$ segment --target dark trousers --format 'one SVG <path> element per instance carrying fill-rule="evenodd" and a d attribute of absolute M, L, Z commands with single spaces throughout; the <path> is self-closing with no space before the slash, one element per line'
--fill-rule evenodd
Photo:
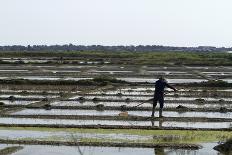
<path fill-rule="evenodd" d="M 160 109 L 163 109 L 164 103 L 164 95 L 160 94 L 162 95 L 156 95 L 155 93 L 153 100 L 153 107 L 154 109 L 157 105 L 157 103 L 158 101 L 160 105 Z"/>
<path fill-rule="evenodd" d="M 152 116 L 154 115 L 155 109 L 157 105 L 157 102 L 159 102 L 160 106 L 160 116 L 161 114 L 162 116 L 161 112 L 162 114 L 162 110 L 164 105 L 164 96 L 165 95 L 161 94 L 156 95 L 158 94 L 154 94 L 153 103 Z"/>

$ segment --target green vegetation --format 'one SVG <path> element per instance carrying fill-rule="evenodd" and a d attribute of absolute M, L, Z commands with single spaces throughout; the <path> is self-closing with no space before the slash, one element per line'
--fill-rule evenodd
<path fill-rule="evenodd" d="M 96 85 L 105 86 L 109 84 L 118 84 L 116 83 L 120 84 L 127 83 L 126 81 L 120 80 L 117 79 L 112 77 L 106 76 L 102 77 L 104 76 L 100 76 L 92 79 L 84 80 L 80 80 L 79 79 L 78 84 L 83 85 Z"/>
<path fill-rule="evenodd" d="M 87 79 L 75 81 L 73 80 L 37 80 L 19 79 L 0 79 L 0 84 L 7 84 L 24 85 L 28 84 L 39 85 L 48 85 L 46 84 L 53 85 L 74 85 L 91 86 L 105 86 L 109 84 L 123 84 L 128 83 L 128 82 L 121 80 L 117 80 L 116 78 L 110 77 L 106 77 L 108 76 L 102 77 L 100 77 L 102 76 L 91 79 Z"/>
<path fill-rule="evenodd" d="M 204 86 L 209 87 L 231 87 L 232 85 L 232 84 L 225 81 L 219 80 L 210 80 L 206 82 L 204 82 L 200 83 Z"/>
<path fill-rule="evenodd" d="M 67 64 L 72 63 L 78 63 L 78 60 L 95 61 L 101 62 L 108 61 L 112 63 L 129 64 L 139 64 L 168 65 L 232 65 L 232 54 L 228 53 L 212 52 L 159 52 L 118 52 L 84 51 L 50 52 L 37 52 L 35 51 L 31 52 L 1 52 L 0 57 L 27 57 L 31 58 L 36 57 L 58 57 L 53 59 L 55 61 L 49 61 L 45 63 L 61 63 Z M 7 63 L 1 61 L 0 63 Z M 62 63 L 60 60 L 62 57 Z M 15 62 L 18 63 L 20 62 Z"/>
<path fill-rule="evenodd" d="M 99 137 L 98 139 L 94 138 L 79 138 L 78 140 L 85 142 L 107 141 L 132 142 L 139 142 L 127 139 L 126 141 L 119 138 L 117 138 L 117 134 L 127 135 L 144 136 L 148 136 L 152 138 L 141 140 L 138 141 L 140 142 L 151 143 L 201 143 L 206 142 L 223 141 L 232 138 L 232 132 L 228 131 L 199 131 L 177 130 L 142 130 L 130 129 L 132 130 L 124 129 L 83 129 L 71 128 L 67 129 L 61 128 L 55 129 L 57 128 L 45 128 L 25 127 L 27 128 L 19 127 L 12 127 L 8 128 L 4 127 L 1 127 L 0 130 L 21 130 L 40 131 L 57 132 L 62 131 L 60 132 L 66 131 L 64 132 L 70 133 L 70 137 L 63 137 L 72 140 L 73 136 L 76 133 L 101 134 L 115 134 L 115 139 L 106 139 Z M 62 140 L 62 137 L 57 137 L 52 136 L 45 139 L 43 140 Z"/>
<path fill-rule="evenodd" d="M 14 146 L 12 147 L 7 147 L 1 150 L 0 149 L 0 154 L 3 155 L 10 155 L 24 148 L 21 146 Z"/>
<path fill-rule="evenodd" d="M 200 87 L 198 86 L 203 87 L 224 87 L 224 88 L 228 87 L 232 87 L 232 83 L 229 83 L 225 81 L 219 80 L 207 80 L 209 81 L 205 81 L 198 83 L 187 84 L 195 87 Z M 207 91 L 206 89 L 205 91 Z"/>

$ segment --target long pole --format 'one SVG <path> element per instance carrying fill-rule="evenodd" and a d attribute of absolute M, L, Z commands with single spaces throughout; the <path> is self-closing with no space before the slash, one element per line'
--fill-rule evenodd
<path fill-rule="evenodd" d="M 145 101 L 133 107 L 134 108 L 135 108 L 145 103 L 153 100 L 153 98 L 150 99 Z"/>

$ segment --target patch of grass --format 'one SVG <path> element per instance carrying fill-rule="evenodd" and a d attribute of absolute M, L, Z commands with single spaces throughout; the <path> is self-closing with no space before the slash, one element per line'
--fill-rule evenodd
<path fill-rule="evenodd" d="M 204 82 L 202 83 L 206 86 L 217 87 L 231 87 L 232 85 L 232 84 L 229 83 L 225 81 L 219 80 L 214 81 L 216 80 L 210 80 L 206 82 Z"/>
<path fill-rule="evenodd" d="M 0 79 L 0 84 L 5 84 L 22 85 L 29 85 L 27 84 L 34 85 L 72 85 L 89 86 L 105 86 L 109 84 L 123 84 L 128 83 L 128 82 L 121 80 L 117 80 L 116 78 L 110 77 L 95 77 L 97 78 L 81 80 L 77 81 L 71 80 L 37 80 L 19 79 Z"/>
<path fill-rule="evenodd" d="M 7 147 L 1 150 L 0 149 L 0 154 L 3 155 L 10 155 L 24 148 L 21 146 L 14 146 L 12 147 Z"/>
<path fill-rule="evenodd" d="M 118 64 L 118 63 L 122 64 L 134 64 L 139 65 L 137 64 L 144 65 L 142 64 L 151 65 L 181 65 L 213 65 L 211 66 L 218 65 L 232 65 L 232 54 L 228 53 L 210 52 L 169 52 L 165 51 L 157 52 L 146 52 L 138 51 L 134 52 L 124 51 L 114 52 L 110 51 L 104 52 L 106 51 L 69 51 L 59 52 L 41 51 L 25 52 L 21 51 L 17 52 L 10 52 L 5 51 L 0 53 L 0 57 L 10 57 L 14 58 L 27 57 L 57 57 L 50 61 L 46 62 L 46 64 L 53 63 L 60 64 L 59 58 L 62 57 L 62 63 L 73 63 L 74 64 L 84 59 L 85 60 L 102 62 L 110 60 L 111 63 Z M 15 64 L 20 63 L 24 63 L 20 61 L 19 62 L 15 62 Z M 1 63 L 7 63 L 2 61 Z M 13 62 L 8 62 L 11 63 Z"/>
<path fill-rule="evenodd" d="M 199 85 L 207 87 L 231 87 L 232 85 L 232 84 L 225 81 L 219 80 L 211 80 L 207 81 L 204 81 L 198 84 Z"/>
<path fill-rule="evenodd" d="M 70 133 L 70 135 L 77 133 L 108 134 L 121 134 L 130 135 L 149 136 L 154 137 L 154 139 L 146 140 L 142 142 L 153 142 L 151 143 L 157 142 L 161 143 L 165 142 L 165 143 L 169 142 L 174 143 L 199 143 L 206 142 L 221 141 L 226 140 L 232 138 L 232 132 L 228 131 L 199 131 L 179 130 L 144 130 L 130 129 L 132 130 L 124 129 L 85 129 L 67 128 L 63 129 L 47 128 L 41 128 L 25 127 L 27 128 L 19 127 L 13 127 L 9 128 L 5 127 L 1 127 L 0 130 L 21 130 L 42 131 L 46 131 L 53 132 L 64 131 Z M 93 139 L 88 139 L 84 138 L 81 140 L 95 140 Z M 48 138 L 51 140 L 52 137 Z M 128 142 L 130 141 L 129 139 Z"/>

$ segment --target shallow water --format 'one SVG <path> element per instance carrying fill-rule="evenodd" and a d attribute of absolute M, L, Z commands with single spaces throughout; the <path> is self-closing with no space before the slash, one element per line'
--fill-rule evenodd
<path fill-rule="evenodd" d="M 229 82 L 227 83 L 232 83 L 232 79 L 221 79 L 224 81 Z"/>
<path fill-rule="evenodd" d="M 45 91 L 41 90 L 33 90 L 29 89 L 17 90 L 6 89 L 2 89 L 1 91 L 0 89 L 0 93 L 23 93 L 21 92 L 26 91 L 26 93 L 42 93 L 57 94 L 61 92 L 61 91 L 50 90 Z M 71 91 L 62 91 L 63 92 L 69 93 Z M 80 91 L 75 91 L 75 93 L 77 93 Z M 43 95 L 45 96 L 48 94 Z M 71 93 L 73 93 L 72 91 Z M 25 96 L 24 94 L 23 96 Z"/>
<path fill-rule="evenodd" d="M 68 78 L 64 78 L 64 80 L 73 80 L 74 81 L 85 80 L 94 79 L 92 78 L 76 78 L 72 77 L 74 78 L 70 77 Z"/>
<path fill-rule="evenodd" d="M 129 99 L 131 101 L 135 101 L 140 100 L 145 101 L 153 98 L 153 96 L 151 95 L 134 95 L 134 96 L 127 94 L 129 95 L 123 94 L 125 95 L 112 95 L 112 97 L 109 93 L 109 95 L 94 95 L 94 94 L 92 95 L 84 96 L 85 99 L 91 100 L 95 98 L 96 98 L 100 100 L 104 100 L 115 101 L 115 100 L 124 101 L 127 99 Z M 178 102 L 185 101 L 190 101 L 192 102 L 200 98 L 196 97 L 176 97 L 168 96 L 164 98 L 166 99 L 164 100 L 169 101 L 180 101 Z M 220 100 L 228 101 L 232 101 L 232 98 L 226 98 L 222 97 L 218 98 L 210 97 L 201 97 L 202 100 L 203 98 L 205 102 L 209 101 L 220 102 Z M 70 98 L 69 99 L 77 99 L 81 96 L 79 95 L 77 95 Z"/>
<path fill-rule="evenodd" d="M 9 70 L 5 69 L 7 70 L 0 70 L 0 72 L 28 72 L 28 70 L 15 70 L 11 69 L 13 70 Z"/>
<path fill-rule="evenodd" d="M 130 107 L 134 107 L 142 103 L 140 102 L 104 102 L 97 102 L 87 101 L 83 102 L 75 101 L 57 101 L 52 103 L 51 104 L 51 105 L 56 106 L 88 106 L 93 107 L 99 104 L 101 104 L 105 106 L 115 107 L 119 107 L 125 105 L 123 106 Z M 232 104 L 227 103 L 221 104 L 222 103 L 218 104 L 214 103 L 208 104 L 203 104 L 185 103 L 177 102 L 173 103 L 170 102 L 166 103 L 165 103 L 164 107 L 167 108 L 175 108 L 179 105 L 181 105 L 190 108 L 218 108 L 218 109 L 222 107 L 228 108 L 232 108 Z M 139 106 L 140 107 L 150 107 L 151 109 L 152 105 L 153 107 L 152 102 L 148 103 L 145 103 Z M 157 108 L 159 108 L 159 104 L 157 104 Z"/>
<path fill-rule="evenodd" d="M 112 71 L 114 70 L 108 71 L 100 70 L 96 70 L 94 71 L 90 71 L 90 73 L 106 73 L 110 74 L 123 73 L 133 73 L 133 71 L 129 71 L 123 70 L 119 71 L 121 70 L 117 71 Z"/>
<path fill-rule="evenodd" d="M 26 105 L 37 102 L 38 101 L 19 101 L 15 100 L 15 101 L 4 100 L 0 100 L 0 102 L 2 102 L 6 105 Z"/>
<path fill-rule="evenodd" d="M 46 97 L 49 98 L 55 98 L 60 96 L 56 95 L 15 95 L 11 94 L 13 95 L 0 95 L 0 98 L 9 98 L 10 96 L 14 96 L 16 98 L 28 98 L 28 99 L 32 98 L 36 98 L 41 99 Z"/>
<path fill-rule="evenodd" d="M 170 83 L 192 83 L 197 82 L 197 83 L 205 81 L 206 81 L 208 80 L 200 79 L 168 79 L 166 80 Z M 156 83 L 154 82 L 158 79 L 141 78 L 119 78 L 117 79 L 122 80 L 130 82 L 141 82 Z"/>
<path fill-rule="evenodd" d="M 6 144 L 0 144 L 0 150 L 5 148 L 9 145 Z"/>
<path fill-rule="evenodd" d="M 109 120 L 79 120 L 59 119 L 43 119 L 23 118 L 17 118 L 8 117 L 4 118 L 0 118 L 0 123 L 3 124 L 41 124 L 54 125 L 58 124 L 65 125 L 111 125 L 130 126 L 147 126 L 166 127 L 177 127 L 196 128 L 216 128 L 214 129 L 221 128 L 230 128 L 232 127 L 232 123 L 230 122 L 182 122 L 168 121 L 162 122 L 164 121 L 137 121 Z"/>
<path fill-rule="evenodd" d="M 218 155 L 217 151 L 213 150 L 213 147 L 217 145 L 216 143 L 204 143 L 200 145 L 204 146 L 203 147 L 202 149 L 196 150 L 175 149 L 171 149 L 167 148 L 161 149 L 155 148 L 157 149 L 151 148 L 130 148 L 110 147 L 100 147 L 82 146 L 78 147 L 68 146 L 54 146 L 28 145 L 24 146 L 24 149 L 12 154 L 13 155 L 127 155 L 133 153 L 133 155 L 185 155 Z"/>
<path fill-rule="evenodd" d="M 142 140 L 152 140 L 153 138 L 153 136 L 152 135 L 144 136 L 130 134 L 116 133 L 109 133 L 105 134 L 99 133 L 82 133 L 77 131 L 73 132 L 75 131 L 45 131 L 25 130 L 15 130 L 7 129 L 9 130 L 0 129 L 0 138 L 3 139 L 29 139 L 27 138 L 34 139 L 44 139 L 51 138 L 49 139 L 59 138 L 59 140 L 64 141 L 73 141 L 74 136 L 78 142 L 81 138 L 106 139 L 111 139 L 130 140 L 137 140 L 135 141 Z"/>
<path fill-rule="evenodd" d="M 49 70 L 50 72 L 55 73 L 79 73 L 81 71 L 71 70 Z"/>
<path fill-rule="evenodd" d="M 78 110 L 60 109 L 53 109 L 49 110 L 41 109 L 27 109 L 20 111 L 12 113 L 12 114 L 19 115 L 97 115 L 104 116 L 111 115 L 116 116 L 114 115 L 119 115 L 120 111 L 114 110 L 96 111 L 98 110 Z M 231 118 L 232 116 L 232 112 L 223 113 L 217 112 L 184 112 L 168 111 L 164 111 L 163 113 L 164 117 L 197 117 L 216 118 Z M 142 116 L 149 116 L 151 115 L 151 111 L 129 111 L 128 113 L 129 115 Z"/>
<path fill-rule="evenodd" d="M 58 77 L 54 77 L 40 76 L 19 76 L 21 77 L 11 78 L 12 79 L 21 79 L 34 80 L 58 80 L 62 79 Z"/>
<path fill-rule="evenodd" d="M 97 102 L 87 101 L 83 102 L 75 101 L 59 101 L 51 103 L 51 105 L 58 106 L 95 106 L 101 104 L 103 104 L 105 106 L 118 107 L 124 105 L 126 105 L 128 107 L 132 107 L 137 105 L 141 103 L 142 102 L 132 102 L 128 103 L 124 102 Z M 144 107 L 151 107 L 151 104 L 150 103 L 146 103 L 140 106 Z"/>

